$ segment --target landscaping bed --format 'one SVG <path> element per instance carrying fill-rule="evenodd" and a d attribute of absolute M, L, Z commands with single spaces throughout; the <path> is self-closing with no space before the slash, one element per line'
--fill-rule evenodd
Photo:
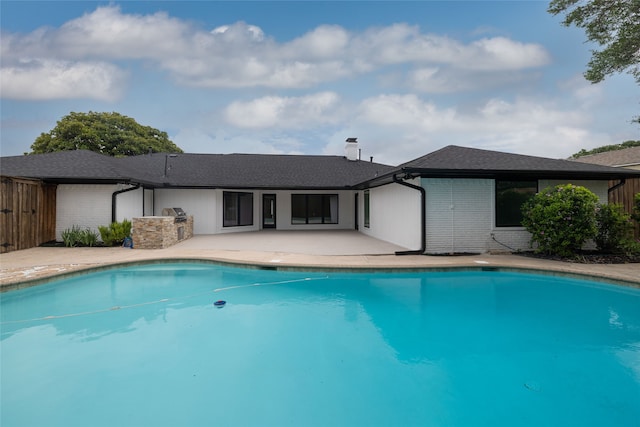
<path fill-rule="evenodd" d="M 517 252 L 516 254 L 528 257 L 575 263 L 592 264 L 617 264 L 640 263 L 640 254 L 618 254 L 604 253 L 597 251 L 581 251 L 570 256 L 548 255 L 540 253 L 530 252 Z"/>

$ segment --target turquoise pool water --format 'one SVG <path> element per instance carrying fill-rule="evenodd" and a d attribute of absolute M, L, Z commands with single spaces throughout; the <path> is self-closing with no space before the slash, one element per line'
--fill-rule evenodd
<path fill-rule="evenodd" d="M 156 264 L 99 272 L 1 295 L 1 426 L 555 426 L 638 426 L 640 422 L 640 290 L 558 277 L 486 271 L 471 272 L 351 273 L 266 271 L 204 264 Z M 218 299 L 228 302 L 222 309 L 213 305 Z"/>

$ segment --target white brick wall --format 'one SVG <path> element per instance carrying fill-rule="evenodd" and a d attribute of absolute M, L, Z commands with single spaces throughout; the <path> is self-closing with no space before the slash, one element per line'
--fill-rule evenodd
<path fill-rule="evenodd" d="M 215 234 L 217 217 L 222 215 L 221 209 L 216 209 L 217 194 L 217 190 L 209 189 L 156 189 L 154 192 L 154 209 L 155 215 L 160 216 L 163 208 L 178 207 L 182 208 L 188 215 L 193 215 L 194 219 L 194 234 Z"/>
<path fill-rule="evenodd" d="M 57 186 L 56 215 L 56 240 L 61 241 L 62 239 L 61 235 L 64 230 L 69 229 L 74 225 L 84 228 L 89 228 L 98 233 L 98 226 L 111 224 L 111 220 L 112 210 L 111 205 L 112 193 L 120 189 L 117 185 L 93 185 L 61 184 Z"/>
<path fill-rule="evenodd" d="M 152 189 L 144 189 L 144 216 L 153 216 L 154 214 L 154 190 Z"/>
<path fill-rule="evenodd" d="M 493 220 L 493 180 L 483 179 L 459 179 L 430 178 L 421 180 L 426 191 L 427 217 L 426 221 L 427 245 L 427 253 L 483 252 L 487 251 Z"/>
<path fill-rule="evenodd" d="M 427 253 L 478 252 L 512 250 L 530 250 L 530 234 L 522 227 L 495 227 L 495 182 L 491 179 L 423 179 L 423 185 L 427 191 Z M 606 202 L 608 185 L 607 181 L 597 181 L 575 180 L 570 183 L 586 187 L 595 193 L 602 202 Z M 570 182 L 561 180 L 539 180 L 539 190 L 549 187 Z M 586 247 L 594 246 L 589 243 Z"/>
<path fill-rule="evenodd" d="M 126 219 L 130 221 L 135 217 L 143 216 L 143 194 L 144 190 L 141 188 L 118 194 L 116 197 L 116 221 L 120 222 Z"/>

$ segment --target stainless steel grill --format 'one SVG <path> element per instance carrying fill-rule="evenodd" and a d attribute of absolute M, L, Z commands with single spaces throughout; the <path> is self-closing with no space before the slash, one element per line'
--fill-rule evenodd
<path fill-rule="evenodd" d="M 187 216 L 185 212 L 182 208 L 176 207 L 172 207 L 174 208 L 164 208 L 162 211 L 162 215 L 165 216 L 173 216 L 176 223 L 181 222 L 186 222 L 187 220 Z"/>

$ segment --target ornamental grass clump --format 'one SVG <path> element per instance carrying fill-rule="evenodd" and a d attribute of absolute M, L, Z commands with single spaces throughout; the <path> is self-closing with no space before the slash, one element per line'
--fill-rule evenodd
<path fill-rule="evenodd" d="M 98 237 L 97 233 L 87 228 L 82 229 L 78 226 L 74 225 L 71 229 L 65 229 L 61 234 L 62 239 L 66 247 L 72 247 L 85 246 L 89 247 L 97 245 Z"/>
<path fill-rule="evenodd" d="M 586 241 L 595 237 L 597 232 L 595 211 L 598 204 L 598 197 L 591 191 L 583 187 L 569 184 L 545 188 L 523 205 L 523 225 L 531 234 L 531 246 L 537 245 L 536 252 L 550 255 L 569 256 L 573 255 L 580 250 Z"/>

